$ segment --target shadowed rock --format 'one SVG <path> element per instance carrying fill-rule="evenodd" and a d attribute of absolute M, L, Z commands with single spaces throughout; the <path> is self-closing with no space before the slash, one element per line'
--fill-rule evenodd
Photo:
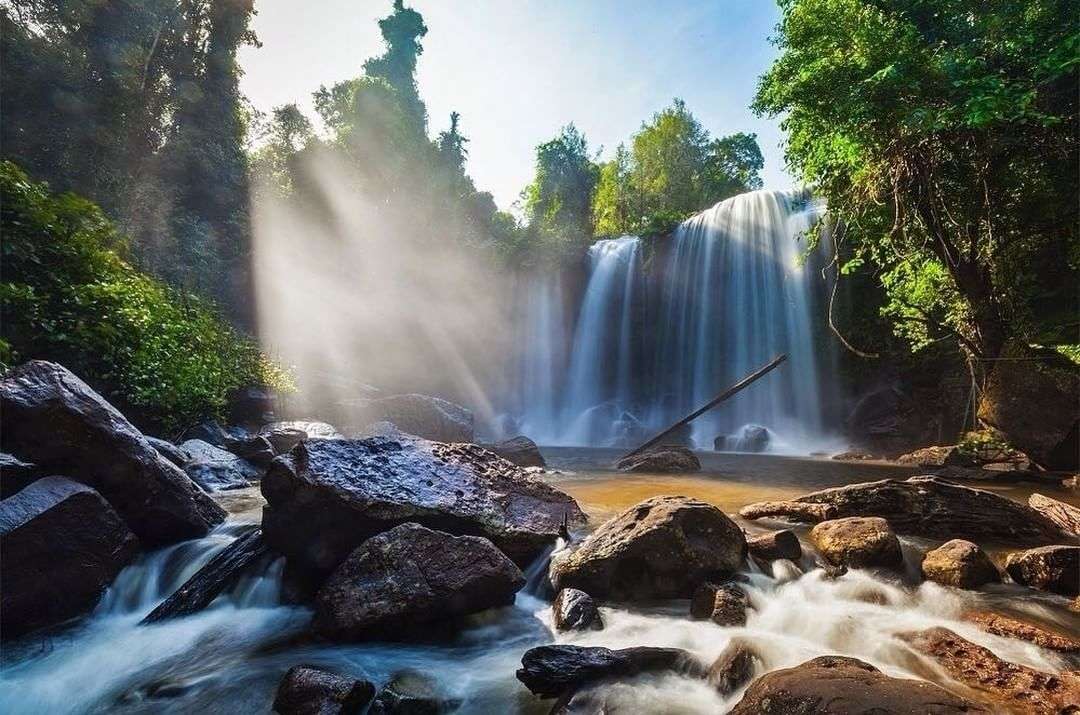
<path fill-rule="evenodd" d="M 527 437 L 523 436 L 518 436 L 486 447 L 488 449 L 516 465 L 523 467 L 545 467 L 546 463 L 535 442 Z"/>
<path fill-rule="evenodd" d="M 255 466 L 231 452 L 198 439 L 192 439 L 184 442 L 180 447 L 189 454 L 189 461 L 184 464 L 184 473 L 208 492 L 245 488 L 260 477 L 261 473 Z"/>
<path fill-rule="evenodd" d="M 762 664 L 762 659 L 755 651 L 752 644 L 742 639 L 733 639 L 712 664 L 709 668 L 706 677 L 710 684 L 714 686 L 720 694 L 726 696 L 732 694 L 752 680 L 755 670 Z"/>
<path fill-rule="evenodd" d="M 874 517 L 849 517 L 819 523 L 811 530 L 810 537 L 815 547 L 823 558 L 832 565 L 853 568 L 898 568 L 904 563 L 899 541 L 886 520 Z"/>
<path fill-rule="evenodd" d="M 701 465 L 696 455 L 685 447 L 676 445 L 661 445 L 619 460 L 616 465 L 619 470 L 629 472 L 664 473 L 683 473 L 700 471 Z"/>
<path fill-rule="evenodd" d="M 1080 546 L 1054 545 L 1008 554 L 1005 567 L 1009 575 L 1018 583 L 1040 590 L 1048 591 L 1070 597 L 1077 597 L 1080 593 Z"/>
<path fill-rule="evenodd" d="M 274 712 L 283 715 L 354 715 L 361 712 L 373 699 L 376 687 L 369 681 L 345 677 L 311 666 L 300 665 L 290 668 L 279 684 L 273 705 Z"/>
<path fill-rule="evenodd" d="M 396 674 L 377 696 L 367 715 L 438 715 L 455 711 L 461 702 L 445 697 L 427 675 L 413 671 L 405 671 Z"/>
<path fill-rule="evenodd" d="M 13 495 L 34 481 L 48 475 L 37 465 L 23 461 L 10 454 L 0 452 L 0 499 L 5 499 Z"/>
<path fill-rule="evenodd" d="M 370 399 L 354 400 L 344 404 L 356 428 L 362 429 L 376 422 L 390 422 L 403 432 L 430 440 L 449 443 L 474 441 L 474 417 L 470 410 L 447 400 L 422 394 L 402 394 Z"/>
<path fill-rule="evenodd" d="M 753 556 L 764 561 L 771 561 L 783 559 L 798 561 L 802 555 L 801 543 L 793 531 L 785 529 L 747 537 L 748 552 Z"/>
<path fill-rule="evenodd" d="M 675 648 L 635 647 L 616 650 L 600 647 L 589 647 L 569 645 L 547 645 L 530 649 L 522 657 L 522 666 L 516 673 L 517 678 L 533 693 L 545 697 L 556 697 L 601 679 L 632 677 L 641 673 L 669 671 L 701 678 L 705 671 L 699 662 L 687 651 Z"/>
<path fill-rule="evenodd" d="M 999 582 L 1001 577 L 997 567 L 981 548 L 972 542 L 960 539 L 953 539 L 926 553 L 921 565 L 922 574 L 928 579 L 944 585 L 965 589 L 976 589 L 985 584 Z"/>
<path fill-rule="evenodd" d="M 603 630 L 603 622 L 595 601 L 586 593 L 577 589 L 565 588 L 559 591 L 552 605 L 553 621 L 557 631 L 578 630 Z"/>
<path fill-rule="evenodd" d="M 698 587 L 691 598 L 690 614 L 693 618 L 701 620 L 707 619 L 721 626 L 742 626 L 746 624 L 747 618 L 746 612 L 749 607 L 749 601 L 745 591 L 733 584 L 723 584 L 705 583 Z"/>
<path fill-rule="evenodd" d="M 180 447 L 168 441 L 150 436 L 145 436 L 145 438 L 150 445 L 164 457 L 173 464 L 181 468 L 191 459 L 191 456 Z"/>

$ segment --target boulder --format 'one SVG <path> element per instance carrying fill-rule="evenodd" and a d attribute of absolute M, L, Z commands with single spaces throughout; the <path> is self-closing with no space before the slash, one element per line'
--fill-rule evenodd
<path fill-rule="evenodd" d="M 898 456 L 895 461 L 902 464 L 906 464 L 919 467 L 972 466 L 973 462 L 965 457 L 956 444 L 947 446 L 929 446 Z"/>
<path fill-rule="evenodd" d="M 979 546 L 969 541 L 958 539 L 953 539 L 926 553 L 922 562 L 921 569 L 925 578 L 943 585 L 964 589 L 976 589 L 988 583 L 995 583 L 1001 580 L 1000 574 L 995 564 Z"/>
<path fill-rule="evenodd" d="M 298 665 L 289 669 L 279 684 L 273 705 L 273 711 L 279 715 L 352 715 L 362 712 L 375 696 L 375 687 L 371 682 L 338 675 L 314 666 Z"/>
<path fill-rule="evenodd" d="M 325 422 L 297 420 L 290 421 L 279 421 L 268 424 L 260 429 L 259 435 L 266 437 L 271 444 L 276 454 L 285 454 L 301 441 L 310 438 L 333 439 L 341 439 L 345 438 L 336 428 Z"/>
<path fill-rule="evenodd" d="M 191 439 L 183 443 L 180 447 L 192 457 L 184 466 L 184 472 L 196 483 L 208 492 L 245 488 L 260 477 L 260 471 L 252 464 L 228 451 L 198 439 Z"/>
<path fill-rule="evenodd" d="M 674 445 L 664 445 L 651 448 L 645 451 L 622 458 L 617 462 L 616 466 L 619 470 L 629 472 L 666 473 L 683 473 L 700 471 L 701 465 L 695 454 L 685 447 Z"/>
<path fill-rule="evenodd" d="M 1006 559 L 1005 568 L 1010 577 L 1016 582 L 1039 590 L 1048 591 L 1069 597 L 1077 597 L 1080 593 L 1080 546 L 1054 545 L 1009 554 Z"/>
<path fill-rule="evenodd" d="M 872 665 L 854 658 L 838 656 L 821 656 L 794 667 L 768 672 L 753 682 L 737 705 L 730 711 L 732 715 L 812 715 L 843 714 L 906 715 L 991 713 L 968 700 L 955 696 L 938 686 L 924 681 L 894 678 L 885 675 Z"/>
<path fill-rule="evenodd" d="M 216 421 L 207 421 L 195 425 L 185 430 L 180 438 L 182 442 L 193 440 L 198 440 L 223 449 L 225 449 L 227 442 L 234 437 L 223 427 Z"/>
<path fill-rule="evenodd" d="M 154 546 L 202 536 L 225 518 L 225 512 L 182 471 L 159 454 L 133 425 L 91 388 L 62 366 L 44 361 L 31 361 L 11 371 L 0 383 L 0 442 L 6 450 L 56 473 L 66 474 L 98 491 L 120 515 L 145 546 Z"/>
<path fill-rule="evenodd" d="M 526 582 L 516 565 L 484 538 L 472 536 L 455 536 L 410 523 L 401 525 L 371 538 L 353 552 L 329 577 L 317 595 L 313 625 L 318 633 L 333 640 L 344 641 L 378 637 L 391 639 L 416 633 L 428 624 L 454 619 L 490 608 L 512 604 L 515 594 Z"/>
<path fill-rule="evenodd" d="M 228 415 L 231 422 L 235 424 L 254 425 L 262 425 L 274 420 L 275 396 L 272 389 L 264 386 L 252 385 L 235 391 L 229 396 Z"/>
<path fill-rule="evenodd" d="M 809 494 L 788 502 L 765 502 L 744 507 L 739 513 L 747 518 L 785 516 L 800 521 L 817 521 L 820 513 L 804 505 L 820 505 L 828 518 L 874 516 L 886 519 L 897 533 L 944 539 L 961 538 L 978 542 L 984 540 L 1022 545 L 1039 545 L 1058 542 L 1067 537 L 1057 525 L 1034 509 L 988 491 L 960 485 L 932 476 L 918 476 L 903 480 L 882 480 L 826 489 Z"/>
<path fill-rule="evenodd" d="M 522 666 L 515 675 L 532 693 L 545 697 L 557 697 L 602 679 L 625 678 L 648 672 L 673 672 L 700 677 L 704 676 L 704 668 L 689 652 L 676 648 L 635 647 L 616 650 L 600 647 L 589 647 L 570 645 L 546 645 L 529 649 L 522 657 Z"/>
<path fill-rule="evenodd" d="M 34 482 L 0 504 L 0 561 L 3 565 L 3 588 L 0 592 L 0 633 L 6 640 L 40 628 L 57 624 L 90 611 L 122 568 L 134 560 L 139 548 L 138 540 L 106 501 L 94 489 L 62 477 L 45 477 Z"/>
<path fill-rule="evenodd" d="M 192 458 L 180 447 L 166 440 L 148 436 L 144 436 L 148 443 L 160 454 L 173 464 L 181 468 Z"/>
<path fill-rule="evenodd" d="M 993 712 L 1030 713 L 1034 715 L 1053 715 L 1074 712 L 1080 700 L 1080 674 L 1069 672 L 1055 674 L 1043 672 L 1021 665 L 1002 660 L 989 650 L 966 640 L 946 628 L 937 627 L 900 636 L 917 652 L 934 660 L 954 680 L 970 689 Z"/>
<path fill-rule="evenodd" d="M 855 449 L 849 449 L 835 454 L 830 457 L 831 460 L 840 461 L 869 461 L 878 459 L 878 456 L 865 450 Z"/>
<path fill-rule="evenodd" d="M 1040 625 L 997 613 L 981 611 L 963 613 L 962 619 L 974 624 L 986 632 L 1003 637 L 1026 641 L 1045 649 L 1074 654 L 1080 652 L 1080 640 L 1053 631 Z"/>
<path fill-rule="evenodd" d="M 771 441 L 771 434 L 768 429 L 760 425 L 749 424 L 744 426 L 737 432 L 730 435 L 721 435 L 715 438 L 713 448 L 717 451 L 726 451 L 759 453 L 767 450 Z"/>
<path fill-rule="evenodd" d="M 749 554 L 763 561 L 771 561 L 783 559 L 798 561 L 802 555 L 801 543 L 793 531 L 786 529 L 746 537 Z"/>
<path fill-rule="evenodd" d="M 1002 357 L 1022 359 L 996 361 L 981 391 L 977 414 L 979 421 L 1004 436 L 1008 443 L 1021 450 L 1038 464 L 1049 469 L 1074 470 L 1080 466 L 1080 375 L 1074 366 L 1057 355 L 1045 361 L 1033 360 L 1027 348 L 1010 344 Z"/>
<path fill-rule="evenodd" d="M 595 601 L 586 593 L 580 590 L 571 588 L 564 588 L 559 591 L 552 605 L 553 621 L 557 631 L 578 630 L 603 630 L 603 622 Z"/>
<path fill-rule="evenodd" d="M 745 626 L 747 619 L 746 612 L 749 607 L 749 601 L 745 591 L 733 584 L 724 584 L 704 583 L 696 589 L 691 599 L 690 611 L 691 617 L 701 620 L 708 619 L 721 626 Z"/>
<path fill-rule="evenodd" d="M 448 698 L 441 694 L 430 678 L 423 674 L 413 671 L 406 671 L 396 674 L 378 695 L 367 715 L 438 715 L 456 710 L 460 703 Z"/>
<path fill-rule="evenodd" d="M 710 684 L 714 686 L 721 695 L 726 696 L 730 695 L 751 681 L 755 671 L 762 666 L 762 659 L 756 652 L 751 643 L 742 639 L 733 639 L 725 648 L 708 669 L 706 677 Z"/>
<path fill-rule="evenodd" d="M 729 575 L 742 566 L 746 555 L 746 541 L 741 529 L 716 507 L 698 500 L 679 496 L 657 496 L 639 503 L 602 525 L 572 552 L 551 562 L 550 575 L 555 588 L 575 587 L 601 599 L 633 600 L 673 598 L 688 598 L 701 583 L 711 578 Z"/>
<path fill-rule="evenodd" d="M 524 436 L 519 436 L 486 447 L 490 450 L 518 466 L 525 467 L 545 467 L 546 463 L 535 442 Z"/>
<path fill-rule="evenodd" d="M 449 443 L 460 442 L 472 442 L 474 438 L 474 417 L 470 410 L 447 400 L 422 394 L 404 394 L 378 398 L 354 400 L 344 405 L 355 428 L 361 430 L 372 423 L 384 421 L 392 423 L 404 432 L 429 440 Z"/>
<path fill-rule="evenodd" d="M 1080 508 L 1071 505 L 1034 492 L 1028 499 L 1028 505 L 1036 511 L 1045 516 L 1059 526 L 1062 530 L 1071 535 L 1080 537 Z"/>
<path fill-rule="evenodd" d="M 248 435 L 241 438 L 230 438 L 226 443 L 226 449 L 233 454 L 260 469 L 266 469 L 276 454 L 272 445 L 266 436 L 260 435 Z"/>
<path fill-rule="evenodd" d="M 34 481 L 48 475 L 37 465 L 22 461 L 12 455 L 0 452 L 0 499 L 5 499 L 13 495 Z"/>
<path fill-rule="evenodd" d="M 851 568 L 897 568 L 903 565 L 903 558 L 898 538 L 885 519 L 874 517 L 848 517 L 819 523 L 810 531 L 810 538 L 820 555 L 829 563 L 835 566 L 842 565 Z"/>
<path fill-rule="evenodd" d="M 297 445 L 289 454 L 276 459 L 262 481 L 261 489 L 268 502 L 263 515 L 264 536 L 270 546 L 288 557 L 292 566 L 324 575 L 337 566 L 349 553 L 369 537 L 408 521 L 450 533 L 485 536 L 521 566 L 525 566 L 556 540 L 564 520 L 579 525 L 585 518 L 573 498 L 526 474 L 524 470 L 475 445 L 381 438 L 362 440 L 309 439 Z"/>

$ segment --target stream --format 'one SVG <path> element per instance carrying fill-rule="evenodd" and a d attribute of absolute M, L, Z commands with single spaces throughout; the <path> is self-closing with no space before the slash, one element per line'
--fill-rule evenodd
<path fill-rule="evenodd" d="M 209 536 L 146 554 L 122 573 L 92 615 L 76 627 L 5 646 L 0 665 L 0 713 L 269 713 L 278 681 L 289 667 L 306 662 L 382 684 L 401 671 L 416 671 L 432 679 L 459 713 L 546 713 L 552 702 L 535 699 L 513 676 L 522 655 L 529 647 L 554 642 L 623 647 L 643 645 L 682 647 L 709 664 L 734 637 L 752 641 L 770 669 L 792 666 L 821 654 L 844 654 L 868 661 L 890 676 L 922 678 L 949 685 L 944 675 L 893 635 L 940 624 L 1012 661 L 1050 672 L 1080 667 L 1080 662 L 1024 643 L 987 634 L 958 619 L 965 610 L 986 608 L 1022 615 L 1063 632 L 1080 633 L 1080 618 L 1061 607 L 1059 598 L 1007 584 L 966 592 L 917 581 L 918 551 L 931 543 L 903 537 L 907 574 L 888 577 L 857 570 L 829 581 L 805 554 L 801 562 L 777 561 L 766 571 L 749 565 L 746 588 L 752 606 L 746 627 L 722 627 L 688 618 L 688 601 L 674 601 L 633 608 L 601 607 L 605 630 L 553 635 L 549 603 L 543 597 L 543 560 L 528 569 L 529 584 L 512 606 L 478 614 L 452 642 L 327 645 L 305 637 L 310 610 L 280 603 L 278 593 L 282 560 L 269 559 L 201 614 L 141 627 L 138 621 L 260 516 L 261 496 L 253 489 L 229 493 L 222 500 L 231 517 Z M 692 475 L 625 475 L 608 469 L 614 450 L 554 448 L 544 450 L 550 466 L 545 479 L 577 498 L 594 527 L 627 506 L 656 494 L 681 494 L 709 501 L 731 515 L 748 502 L 789 497 L 826 486 L 912 474 L 902 467 L 756 455 L 702 453 L 703 472 Z M 741 698 L 741 690 L 725 700 L 703 681 L 674 676 L 640 676 L 613 686 L 608 702 L 629 712 L 723 713 Z M 1019 501 L 1035 490 L 1075 504 L 1077 496 L 1030 484 L 994 489 Z M 780 524 L 758 522 L 745 526 L 752 531 Z"/>

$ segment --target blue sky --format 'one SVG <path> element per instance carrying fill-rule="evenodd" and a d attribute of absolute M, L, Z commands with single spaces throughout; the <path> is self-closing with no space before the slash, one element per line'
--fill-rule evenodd
<path fill-rule="evenodd" d="M 768 188 L 788 188 L 793 182 L 783 169 L 778 122 L 756 118 L 748 108 L 758 79 L 776 54 L 768 40 L 779 16 L 771 0 L 714 0 L 710 2 L 663 0 L 415 0 L 405 3 L 421 12 L 429 29 L 418 69 L 419 92 L 427 105 L 431 135 L 447 127 L 450 110 L 460 111 L 463 131 L 470 139 L 468 169 L 478 188 L 492 192 L 501 208 L 508 209 L 531 178 L 535 146 L 555 135 L 560 127 L 572 121 L 585 133 L 593 150 L 603 146 L 605 159 L 653 113 L 680 96 L 714 136 L 740 131 L 756 132 L 766 161 L 764 179 Z M 364 60 L 383 51 L 376 21 L 390 12 L 391 0 L 269 0 L 258 3 L 254 26 L 264 46 L 242 50 L 243 89 L 259 110 L 294 101 L 311 110 L 310 94 L 318 87 L 357 75 Z"/>

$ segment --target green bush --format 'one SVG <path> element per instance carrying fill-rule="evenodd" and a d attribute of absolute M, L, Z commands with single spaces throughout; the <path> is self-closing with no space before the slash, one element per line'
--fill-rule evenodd
<path fill-rule="evenodd" d="M 291 376 L 265 357 L 254 340 L 236 331 L 223 320 L 210 304 L 141 273 L 124 260 L 126 241 L 96 205 L 73 194 L 53 195 L 46 184 L 33 182 L 10 161 L 0 163 L 0 225 L 3 263 L 0 267 L 0 361 L 6 365 L 37 358 L 58 361 L 123 406 L 134 409 L 140 417 L 167 429 L 222 415 L 232 390 L 257 383 L 278 389 L 292 390 Z"/>

